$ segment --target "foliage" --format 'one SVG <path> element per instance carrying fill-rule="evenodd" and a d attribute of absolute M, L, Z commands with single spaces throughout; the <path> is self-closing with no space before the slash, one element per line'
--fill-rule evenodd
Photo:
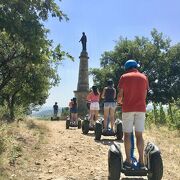
<path fill-rule="evenodd" d="M 177 101 L 172 103 L 165 107 L 162 106 L 162 104 L 155 104 L 154 102 L 153 107 L 154 107 L 152 111 L 148 111 L 146 117 L 146 126 L 149 127 L 150 127 L 151 124 L 155 124 L 159 126 L 160 125 L 166 125 L 170 128 L 168 129 L 176 129 L 180 130 L 180 113 L 179 104 L 179 100 Z"/>
<path fill-rule="evenodd" d="M 48 90 L 53 86 L 57 85 L 60 79 L 57 73 L 58 66 L 65 56 L 71 59 L 73 59 L 70 55 L 62 50 L 60 44 L 53 48 L 53 41 L 48 39 L 47 36 L 48 30 L 43 26 L 43 21 L 47 20 L 50 15 L 53 17 L 58 17 L 60 21 L 63 19 L 68 20 L 67 16 L 62 12 L 54 1 L 55 0 L 35 0 L 31 1 L 27 0 L 23 1 L 15 1 L 17 0 L 7 1 L 0 1 L 0 23 L 1 21 L 0 28 L 0 104 L 3 105 L 7 104 L 11 119 L 15 119 L 15 110 L 23 106 L 25 111 L 27 111 L 31 105 L 31 107 L 44 104 L 48 96 Z"/>
<path fill-rule="evenodd" d="M 61 118 L 65 118 L 66 120 L 66 117 L 70 115 L 70 112 L 69 107 L 63 107 L 62 110 L 61 114 Z"/>
<path fill-rule="evenodd" d="M 42 123 L 37 123 L 29 119 L 25 120 L 27 121 L 20 122 L 18 126 L 16 122 L 9 124 L 5 123 L 1 123 L 0 126 L 0 179 L 10 179 L 13 177 L 9 177 L 13 174 L 11 173 L 7 173 L 9 172 L 9 168 L 8 167 L 17 165 L 16 163 L 19 157 L 24 157 L 20 160 L 25 159 L 29 160 L 30 157 L 29 154 L 30 153 L 36 157 L 37 155 L 33 153 L 35 153 L 34 148 L 40 148 L 40 146 L 44 143 L 45 143 L 46 139 L 44 138 L 48 131 L 48 128 Z"/>
<path fill-rule="evenodd" d="M 100 60 L 101 68 L 97 69 L 98 68 L 91 69 L 91 73 L 93 76 L 94 83 L 98 85 L 101 91 L 106 85 L 107 78 L 112 78 L 114 81 L 115 87 L 117 87 L 120 76 L 125 72 L 123 66 L 125 62 L 129 59 L 136 59 L 141 66 L 139 70 L 147 75 L 149 80 L 150 86 L 150 92 L 148 95 L 148 102 L 167 104 L 173 101 L 173 99 L 176 100 L 180 97 L 180 82 L 179 84 L 180 78 L 180 56 L 179 52 L 180 48 L 180 43 L 170 47 L 170 39 L 165 37 L 154 28 L 151 33 L 151 39 L 144 37 L 135 37 L 134 40 L 129 40 L 126 38 L 121 38 L 117 41 L 113 51 L 108 51 L 103 54 Z"/>

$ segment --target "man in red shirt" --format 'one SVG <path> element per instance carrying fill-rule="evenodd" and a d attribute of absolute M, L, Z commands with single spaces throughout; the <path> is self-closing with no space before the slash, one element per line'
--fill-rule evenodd
<path fill-rule="evenodd" d="M 137 147 L 139 155 L 139 161 L 140 169 L 145 169 L 143 156 L 144 146 L 144 142 L 142 132 L 143 134 L 144 128 L 145 119 L 146 105 L 146 101 L 147 91 L 149 87 L 149 85 L 147 77 L 142 73 L 140 73 L 136 68 L 140 66 L 139 65 L 135 60 L 128 60 L 125 64 L 124 66 L 126 71 L 126 73 L 121 76 L 119 82 L 118 87 L 119 91 L 118 98 L 118 103 L 122 105 L 122 118 L 124 137 L 124 141 L 126 156 L 126 160 L 124 163 L 125 168 L 131 168 L 131 161 L 130 154 L 131 144 L 130 137 L 133 130 L 133 125 L 135 128 L 135 134 L 137 142 Z"/>

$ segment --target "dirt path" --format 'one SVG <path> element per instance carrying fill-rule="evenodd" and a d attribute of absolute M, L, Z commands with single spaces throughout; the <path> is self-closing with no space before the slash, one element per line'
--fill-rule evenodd
<path fill-rule="evenodd" d="M 85 179 L 107 179 L 107 154 L 109 146 L 107 146 L 113 142 L 114 138 L 103 140 L 100 142 L 95 142 L 94 138 L 94 134 L 95 133 L 91 132 L 87 135 L 83 135 L 81 129 L 71 128 L 68 130 L 65 129 L 65 122 L 48 122 L 47 124 L 52 132 L 50 136 L 50 140 L 46 147 L 42 148 L 47 151 L 43 151 L 49 154 L 47 159 L 42 163 L 42 172 L 38 175 L 42 179 L 74 179 L 78 180 Z"/>
<path fill-rule="evenodd" d="M 102 137 L 101 141 L 94 141 L 94 132 L 91 132 L 87 135 L 82 134 L 81 129 L 73 128 L 66 130 L 65 127 L 65 121 L 53 122 L 44 122 L 50 131 L 46 141 L 48 142 L 42 146 L 40 150 L 41 153 L 38 155 L 34 161 L 30 163 L 28 172 L 26 170 L 26 176 L 25 180 L 34 180 L 38 179 L 47 180 L 107 180 L 108 174 L 108 152 L 109 146 L 114 142 L 115 138 L 113 137 Z M 174 174 L 169 171 L 165 168 L 165 174 L 163 180 L 178 180 L 178 163 L 174 170 Z M 135 179 L 144 180 L 148 178 L 144 177 L 142 178 L 122 178 L 123 180 L 127 179 L 131 180 Z M 166 158 L 166 164 L 169 160 L 166 152 L 163 158 Z M 146 137 L 149 136 L 150 132 L 145 135 L 145 139 L 149 139 Z M 124 147 L 121 141 L 122 149 L 124 152 Z M 154 136 L 158 136 L 158 134 L 154 134 Z M 173 159 L 177 162 L 176 158 Z M 152 138 L 150 139 L 156 140 Z"/>

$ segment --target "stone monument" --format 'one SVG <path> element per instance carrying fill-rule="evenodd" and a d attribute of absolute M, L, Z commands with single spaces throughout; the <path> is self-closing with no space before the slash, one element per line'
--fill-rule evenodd
<path fill-rule="evenodd" d="M 82 51 L 79 58 L 80 58 L 79 71 L 78 82 L 77 86 L 77 90 L 75 91 L 74 92 L 77 99 L 78 107 L 78 115 L 83 116 L 87 114 L 86 98 L 89 91 L 89 82 L 88 65 L 88 59 L 89 59 L 86 47 L 87 39 L 87 38 L 84 32 L 79 42 L 83 43 L 82 44 Z"/>

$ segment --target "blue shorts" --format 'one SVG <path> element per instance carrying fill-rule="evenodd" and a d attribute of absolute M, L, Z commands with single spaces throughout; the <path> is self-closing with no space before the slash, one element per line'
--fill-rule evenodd
<path fill-rule="evenodd" d="M 72 113 L 77 113 L 77 108 L 71 108 L 70 111 Z"/>
<path fill-rule="evenodd" d="M 115 111 L 116 106 L 116 102 L 105 102 L 104 105 L 104 109 L 114 109 Z"/>

